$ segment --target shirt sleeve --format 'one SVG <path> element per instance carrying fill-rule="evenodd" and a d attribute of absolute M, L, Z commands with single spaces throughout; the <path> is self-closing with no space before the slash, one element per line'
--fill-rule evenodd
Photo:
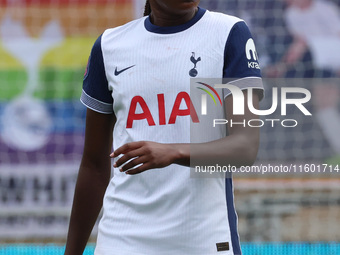
<path fill-rule="evenodd" d="M 224 64 L 223 73 L 223 77 L 229 83 L 240 88 L 242 90 L 249 88 L 254 88 L 258 89 L 260 97 L 260 101 L 263 97 L 263 86 L 262 82 L 260 66 L 259 67 L 258 57 L 254 41 L 248 27 L 244 21 L 240 21 L 235 24 L 231 30 L 225 46 Z M 230 90 L 224 88 L 224 97 L 230 95 Z"/>
<path fill-rule="evenodd" d="M 88 62 L 86 70 L 84 75 L 83 86 L 82 94 L 80 99 L 83 104 L 87 107 L 95 111 L 100 113 L 109 114 L 113 113 L 113 102 L 112 93 L 109 88 L 104 65 L 104 62 L 101 45 L 101 41 L 102 35 L 96 41 L 93 46 Z"/>

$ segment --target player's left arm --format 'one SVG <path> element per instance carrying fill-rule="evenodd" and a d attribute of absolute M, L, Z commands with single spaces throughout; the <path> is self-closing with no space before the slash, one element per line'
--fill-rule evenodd
<path fill-rule="evenodd" d="M 120 169 L 128 174 L 137 174 L 150 169 L 158 168 L 162 168 L 174 163 L 179 165 L 190 166 L 190 163 L 197 165 L 204 166 L 220 164 L 221 165 L 230 165 L 238 167 L 253 164 L 257 155 L 259 144 L 259 128 L 241 124 L 239 125 L 228 126 L 229 136 L 225 137 L 221 139 L 206 143 L 192 144 L 164 144 L 146 141 L 128 143 L 115 150 L 110 157 L 116 157 L 123 155 L 113 166 L 122 168 Z M 234 123 L 246 123 L 250 120 L 258 119 L 258 117 L 251 112 L 245 104 L 245 115 L 233 115 L 233 101 L 232 96 L 227 96 L 225 100 L 227 119 L 232 119 Z M 255 93 L 253 96 L 253 103 L 255 108 L 259 109 L 259 96 Z M 247 91 L 244 90 L 245 98 L 247 97 Z"/>
<path fill-rule="evenodd" d="M 256 159 L 258 151 L 260 138 L 260 128 L 248 125 L 249 120 L 255 121 L 260 118 L 250 111 L 245 99 L 244 107 L 245 111 L 244 115 L 233 115 L 233 100 L 232 96 L 227 96 L 225 100 L 226 116 L 228 123 L 228 136 L 221 139 L 206 143 L 190 145 L 189 150 L 191 161 L 191 166 L 195 165 L 206 166 L 219 164 L 220 165 L 229 165 L 239 167 L 252 165 Z M 253 102 L 253 106 L 257 109 L 259 109 L 260 94 L 254 93 L 252 98 Z M 248 95 L 247 90 L 242 91 L 246 99 Z M 181 157 L 175 161 L 180 163 L 182 159 Z M 190 159 L 189 162 L 185 162 L 186 164 L 190 163 Z M 229 123 L 235 123 L 232 125 Z"/>

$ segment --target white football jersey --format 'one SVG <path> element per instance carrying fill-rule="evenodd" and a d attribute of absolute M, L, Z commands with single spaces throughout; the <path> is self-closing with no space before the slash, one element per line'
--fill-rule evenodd
<path fill-rule="evenodd" d="M 190 123 L 197 121 L 196 116 L 190 115 L 190 77 L 217 78 L 232 78 L 236 80 L 233 84 L 242 88 L 262 86 L 256 52 L 251 35 L 244 21 L 231 16 L 207 11 L 200 7 L 195 17 L 186 24 L 172 27 L 159 27 L 152 24 L 148 16 L 116 28 L 106 30 L 94 44 L 85 76 L 81 101 L 89 108 L 105 114 L 115 114 L 117 119 L 114 129 L 114 149 L 134 141 L 153 141 L 161 143 L 190 143 Z M 151 170 L 130 177 L 116 169 L 104 196 L 104 213 L 99 225 L 99 231 L 95 254 L 100 255 L 192 255 L 241 254 L 237 226 L 237 218 L 234 206 L 232 180 L 221 178 L 190 178 L 190 168 L 173 164 L 164 168 Z"/>

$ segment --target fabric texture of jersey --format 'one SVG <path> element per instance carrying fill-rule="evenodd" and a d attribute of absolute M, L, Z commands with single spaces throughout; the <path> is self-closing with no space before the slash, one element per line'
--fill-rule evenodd
<path fill-rule="evenodd" d="M 200 8 L 195 17 L 184 25 L 173 27 L 157 27 L 151 23 L 149 17 L 145 17 L 116 28 L 107 30 L 98 38 L 92 50 L 84 82 L 81 100 L 87 107 L 105 114 L 115 114 L 117 119 L 114 130 L 114 149 L 134 141 L 153 141 L 163 143 L 190 143 L 190 124 L 193 120 L 190 114 L 190 77 L 217 78 L 234 78 L 233 84 L 243 89 L 249 87 L 262 88 L 261 78 L 255 47 L 249 31 L 244 21 L 232 16 L 207 11 Z M 190 178 L 190 168 L 173 164 L 165 168 L 150 170 L 134 176 L 129 176 L 114 168 L 114 175 L 105 193 L 102 218 L 99 225 L 98 236 L 95 255 L 164 255 L 168 254 L 185 255 L 241 254 L 237 230 L 237 216 L 234 208 L 232 180 L 221 178 Z M 217 243 L 228 243 L 229 249 L 217 251 Z M 225 97 L 230 93 L 225 90 Z"/>

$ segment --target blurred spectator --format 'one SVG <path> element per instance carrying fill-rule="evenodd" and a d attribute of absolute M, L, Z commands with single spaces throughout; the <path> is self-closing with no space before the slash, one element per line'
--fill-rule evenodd
<path fill-rule="evenodd" d="M 340 44 L 340 13 L 338 8 L 334 3 L 321 0 L 286 0 L 288 7 L 284 16 L 288 30 L 293 37 L 293 41 L 279 63 L 267 69 L 265 74 L 275 77 L 285 75 L 287 77 L 330 77 L 335 75 L 340 69 L 340 53 L 338 53 L 338 48 Z"/>
<path fill-rule="evenodd" d="M 340 13 L 338 7 L 334 3 L 322 0 L 286 0 L 288 7 L 284 15 L 285 20 L 288 30 L 293 37 L 293 41 L 284 54 L 280 62 L 266 68 L 264 73 L 268 77 L 309 78 L 327 78 L 340 76 L 340 54 L 339 50 L 340 42 Z M 324 79 L 313 85 L 313 101 L 316 109 L 314 114 L 328 142 L 336 153 L 340 155 L 340 138 L 338 135 L 338 128 L 340 125 L 340 118 L 338 110 L 339 94 L 339 84 L 334 80 L 328 80 Z"/>

